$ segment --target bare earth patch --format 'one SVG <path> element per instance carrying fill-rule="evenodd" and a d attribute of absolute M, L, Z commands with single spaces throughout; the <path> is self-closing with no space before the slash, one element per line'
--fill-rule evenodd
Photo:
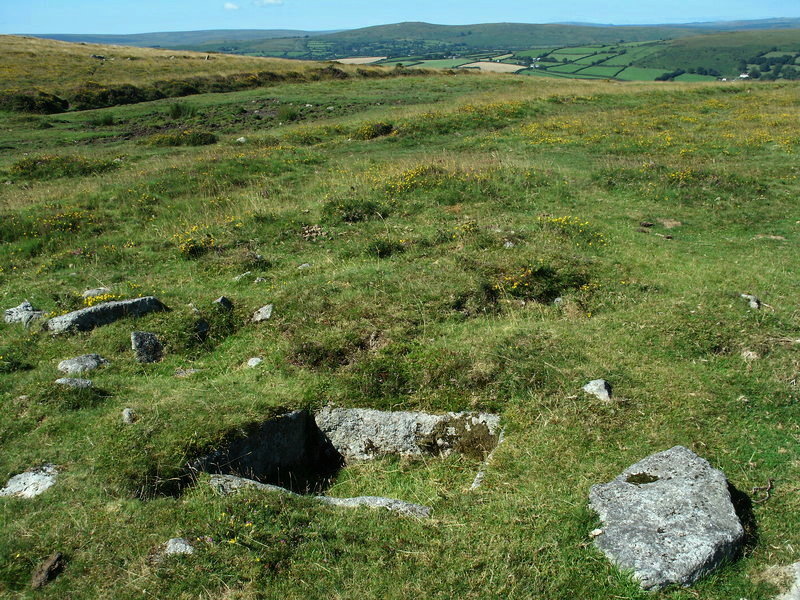
<path fill-rule="evenodd" d="M 475 62 L 463 65 L 458 68 L 477 68 L 483 71 L 505 73 L 514 73 L 527 67 L 504 63 L 499 63 L 484 61 Z"/>
<path fill-rule="evenodd" d="M 387 58 L 385 55 L 380 57 L 355 57 L 339 59 L 335 61 L 343 64 L 360 65 L 367 64 L 371 64 L 383 60 Z"/>

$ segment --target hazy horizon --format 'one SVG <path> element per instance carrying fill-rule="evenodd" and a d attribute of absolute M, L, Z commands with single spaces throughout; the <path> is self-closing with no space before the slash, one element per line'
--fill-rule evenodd
<path fill-rule="evenodd" d="M 659 0 L 626 1 L 613 8 L 606 8 L 591 0 L 574 0 L 568 4 L 532 6 L 525 0 L 512 0 L 493 6 L 474 0 L 463 0 L 457 10 L 418 0 L 410 0 L 402 5 L 377 6 L 374 1 L 356 0 L 340 3 L 318 0 L 177 0 L 165 3 L 160 0 L 140 0 L 136 5 L 123 1 L 78 0 L 57 2 L 42 0 L 30 0 L 24 4 L 0 5 L 0 32 L 7 34 L 101 34 L 119 35 L 162 32 L 225 29 L 286 29 L 312 31 L 340 30 L 411 21 L 451 25 L 463 25 L 506 22 L 543 24 L 568 23 L 618 25 L 659 25 L 800 17 L 796 0 L 730 1 L 723 6 L 712 0 L 679 0 L 666 4 Z"/>

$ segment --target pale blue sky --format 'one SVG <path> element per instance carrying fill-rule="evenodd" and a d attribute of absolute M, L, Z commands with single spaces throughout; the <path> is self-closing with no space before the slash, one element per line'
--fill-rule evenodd
<path fill-rule="evenodd" d="M 125 33 L 232 28 L 325 30 L 351 28 L 405 21 L 424 21 L 443 24 L 465 24 L 491 22 L 547 23 L 573 21 L 616 24 L 675 23 L 716 20 L 739 20 L 775 17 L 800 17 L 800 0 L 621 0 L 606 2 L 595 0 L 512 0 L 490 2 L 486 0 L 462 0 L 447 2 L 431 0 L 98 0 L 0 0 L 0 33 Z"/>

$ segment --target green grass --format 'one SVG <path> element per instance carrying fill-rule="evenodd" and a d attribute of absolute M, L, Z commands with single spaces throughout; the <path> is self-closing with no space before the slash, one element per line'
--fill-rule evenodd
<path fill-rule="evenodd" d="M 82 290 L 104 284 L 119 298 L 155 294 L 173 310 L 64 337 L 0 323 L 0 479 L 47 461 L 63 469 L 57 486 L 35 500 L 0 499 L 0 596 L 27 599 L 32 569 L 55 549 L 69 559 L 64 574 L 35 595 L 44 598 L 473 598 L 769 600 L 777 591 L 761 576 L 770 565 L 794 563 L 798 544 L 797 379 L 800 326 L 792 274 L 798 271 L 796 201 L 800 188 L 792 158 L 799 149 L 797 84 L 613 83 L 488 75 L 443 73 L 400 78 L 326 80 L 191 97 L 180 110 L 169 100 L 51 116 L 0 115 L 0 205 L 0 293 L 6 309 L 28 299 L 44 311 L 59 313 L 83 307 Z M 249 492 L 221 499 L 201 481 L 170 496 L 185 461 L 281 409 L 316 408 L 329 404 L 399 410 L 489 410 L 501 413 L 507 434 L 479 491 L 467 491 L 479 464 L 468 457 L 414 460 L 392 458 L 346 467 L 329 491 L 333 495 L 385 495 L 432 506 L 434 519 L 419 522 L 379 512 L 338 510 L 303 499 Z M 588 490 L 646 455 L 679 444 L 689 446 L 725 473 L 745 493 L 774 479 L 770 501 L 754 505 L 759 540 L 741 559 L 689 588 L 646 594 L 594 549 L 588 534 L 598 523 L 587 507 Z M 95 351 L 112 362 L 92 376 L 97 391 L 78 395 L 54 388 L 58 360 Z M 140 366 L 130 351 L 131 330 L 155 331 L 167 343 L 164 362 Z M 201 128 L 219 138 L 212 146 L 161 146 L 144 143 L 150 136 Z M 195 555 L 154 563 L 152 551 L 175 535 L 197 543 Z M 580 386 L 599 376 L 613 382 L 617 401 L 604 405 L 582 396 Z M 276 307 L 269 323 L 249 324 L 251 313 L 268 302 Z M 215 311 L 211 301 L 224 294 L 236 304 L 232 316 Z M 141 420 L 127 428 L 119 422 L 122 408 L 134 407 Z M 756 293 L 769 307 L 751 311 L 740 293 Z M 27 167 L 36 156 L 55 156 L 51 170 Z M 173 375 L 182 367 L 201 369 L 186 380 Z M 206 339 L 195 335 L 200 318 L 210 325 Z M 259 369 L 244 366 L 253 355 L 265 359 Z"/>
<path fill-rule="evenodd" d="M 652 81 L 657 77 L 662 75 L 664 71 L 660 69 L 648 69 L 636 67 L 628 67 L 618 73 L 616 77 L 623 80 L 634 81 Z"/>

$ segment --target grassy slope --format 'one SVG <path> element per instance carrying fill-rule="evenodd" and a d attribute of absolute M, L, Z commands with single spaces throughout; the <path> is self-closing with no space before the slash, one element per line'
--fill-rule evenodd
<path fill-rule="evenodd" d="M 610 84 L 530 78 L 431 75 L 406 79 L 329 81 L 191 98 L 194 114 L 170 120 L 168 101 L 52 117 L 3 116 L 0 199 L 0 297 L 7 308 L 25 299 L 56 313 L 80 306 L 79 292 L 103 283 L 124 297 L 155 292 L 174 311 L 62 338 L 0 324 L 0 473 L 10 475 L 47 460 L 64 468 L 58 486 L 34 501 L 0 499 L 0 595 L 23 598 L 32 568 L 55 548 L 69 557 L 67 571 L 38 597 L 191 598 L 526 598 L 768 600 L 776 590 L 760 576 L 768 566 L 796 561 L 800 536 L 797 387 L 798 307 L 792 277 L 798 267 L 795 205 L 800 186 L 790 153 L 798 151 L 797 85 L 753 85 Z M 275 407 L 318 407 L 331 401 L 350 406 L 442 410 L 481 408 L 500 411 L 509 431 L 481 491 L 465 492 L 478 465 L 468 459 L 388 460 L 346 469 L 330 493 L 387 495 L 433 505 L 436 518 L 424 523 L 368 511 L 349 512 L 253 493 L 218 499 L 202 483 L 178 497 L 133 498 L 174 474 L 188 455 L 214 445 L 226 432 L 257 421 Z M 754 506 L 759 538 L 743 559 L 689 589 L 643 594 L 593 549 L 587 534 L 597 525 L 586 507 L 587 490 L 643 456 L 676 444 L 688 445 L 716 465 L 744 492 L 775 479 L 771 500 Z M 53 389 L 58 359 L 98 351 L 113 363 L 93 377 L 103 393 L 83 397 Z M 163 149 L 140 144 L 148 131 L 211 127 L 223 140 L 212 147 Z M 75 177 L 53 167 L 38 178 L 20 162 L 26 154 L 83 157 L 82 165 L 113 165 L 110 172 Z M 142 367 L 132 360 L 128 337 L 132 328 L 157 331 L 170 348 L 164 363 Z M 178 534 L 201 539 L 196 555 L 155 564 L 147 558 L 156 545 Z M 614 382 L 618 401 L 606 406 L 579 395 L 581 384 L 600 375 Z M 213 323 L 211 340 L 199 345 L 186 334 L 195 321 L 191 302 Z M 220 293 L 234 299 L 236 320 L 228 324 L 209 308 Z M 264 326 L 243 325 L 249 312 L 273 301 L 276 315 Z M 364 141 L 365 123 L 391 121 L 397 134 Z M 122 407 L 135 407 L 142 419 L 130 429 L 117 424 Z M 278 125 L 282 107 L 302 107 L 299 124 Z M 757 293 L 771 308 L 753 312 L 737 295 Z M 172 376 L 181 366 L 203 369 L 190 380 Z M 208 251 L 190 258 L 180 251 L 193 241 Z M 264 356 L 263 369 L 243 368 L 250 356 Z M 666 230 L 662 218 L 680 220 L 682 226 Z M 743 350 L 758 352 L 759 360 L 745 361 Z M 641 234 L 640 221 L 656 223 Z"/>
<path fill-rule="evenodd" d="M 715 69 L 726 75 L 738 74 L 737 66 L 740 60 L 744 60 L 775 47 L 780 49 L 796 51 L 800 50 L 800 28 L 787 30 L 722 33 L 672 40 L 656 52 L 638 61 L 636 66 L 650 68 L 661 68 L 669 70 L 699 66 Z"/>
<path fill-rule="evenodd" d="M 106 85 L 125 83 L 138 84 L 158 80 L 194 76 L 200 77 L 266 71 L 285 73 L 292 71 L 304 73 L 323 66 L 317 63 L 301 63 L 293 61 L 224 55 L 215 55 L 206 61 L 207 54 L 191 52 L 88 44 L 79 44 L 16 36 L 0 36 L 0 51 L 5 58 L 0 67 L 0 89 L 36 87 L 54 93 L 92 81 Z M 103 61 L 90 57 L 94 54 L 104 56 L 109 60 Z M 352 72 L 356 68 L 342 65 L 342 69 Z"/>
<path fill-rule="evenodd" d="M 98 34 L 44 34 L 34 36 L 69 42 L 83 42 L 97 44 L 109 44 L 146 47 L 157 46 L 169 48 L 178 48 L 193 44 L 238 40 L 264 39 L 282 37 L 301 37 L 307 35 L 316 35 L 329 32 L 319 32 L 279 29 L 270 30 L 256 29 L 237 29 L 233 30 L 209 30 L 178 32 L 158 32 L 126 35 Z"/>

